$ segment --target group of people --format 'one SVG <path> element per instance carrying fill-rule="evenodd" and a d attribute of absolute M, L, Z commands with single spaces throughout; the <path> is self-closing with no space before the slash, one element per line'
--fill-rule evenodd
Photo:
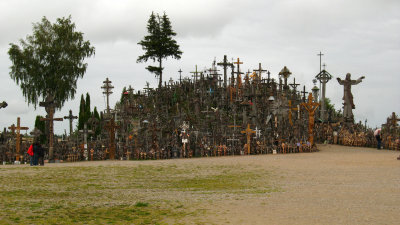
<path fill-rule="evenodd" d="M 44 150 L 40 144 L 41 143 L 35 142 L 29 148 L 27 153 L 30 155 L 30 166 L 35 166 L 39 165 L 44 166 Z"/>

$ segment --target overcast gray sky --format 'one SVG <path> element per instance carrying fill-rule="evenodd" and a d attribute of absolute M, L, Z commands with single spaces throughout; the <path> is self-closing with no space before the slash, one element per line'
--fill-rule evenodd
<path fill-rule="evenodd" d="M 221 62 L 225 53 L 230 59 L 239 57 L 244 63 L 241 68 L 245 71 L 256 68 L 260 62 L 276 79 L 280 70 L 286 65 L 292 71 L 291 83 L 294 78 L 309 90 L 312 88 L 312 80 L 319 71 L 319 59 L 317 55 L 321 50 L 324 55 L 321 62 L 326 63 L 326 69 L 335 77 L 327 85 L 327 97 L 331 98 L 337 109 L 342 106 L 343 87 L 338 84 L 336 77 L 344 78 L 346 73 L 351 73 L 353 79 L 365 76 L 365 80 L 352 88 L 356 108 L 353 112 L 357 121 L 368 119 L 368 126 L 380 126 L 393 111 L 400 115 L 400 13 L 400 1 L 396 0 L 256 0 L 204 0 L 200 1 L 182 0 L 153 0 L 149 1 L 129 0 L 0 0 L 0 74 L 2 86 L 0 90 L 0 101 L 6 100 L 10 106 L 0 110 L 0 127 L 8 127 L 20 117 L 22 125 L 33 128 L 36 115 L 45 115 L 45 110 L 27 105 L 20 89 L 9 76 L 11 63 L 7 53 L 10 43 L 18 43 L 20 39 L 32 33 L 32 24 L 40 21 L 44 15 L 52 22 L 57 18 L 71 16 L 77 27 L 96 49 L 96 55 L 87 60 L 88 68 L 84 78 L 78 81 L 77 97 L 67 102 L 62 110 L 56 112 L 56 117 L 64 117 L 71 108 L 74 114 L 78 114 L 80 95 L 90 93 L 92 109 L 95 104 L 102 111 L 105 107 L 105 99 L 100 88 L 103 80 L 107 77 L 112 81 L 115 88 L 110 100 L 113 106 L 117 101 L 124 86 L 132 85 L 135 90 L 142 89 L 148 80 L 153 88 L 157 85 L 157 80 L 145 68 L 147 64 L 136 64 L 136 58 L 144 53 L 138 43 L 146 33 L 146 23 L 152 11 L 161 14 L 165 11 L 170 18 L 183 54 L 181 60 L 168 59 L 165 64 L 164 81 L 171 77 L 176 80 L 179 76 L 177 71 L 181 68 L 187 77 L 197 64 L 200 69 L 209 68 L 214 58 Z M 59 135 L 68 129 L 68 121 L 55 123 L 55 130 Z"/>

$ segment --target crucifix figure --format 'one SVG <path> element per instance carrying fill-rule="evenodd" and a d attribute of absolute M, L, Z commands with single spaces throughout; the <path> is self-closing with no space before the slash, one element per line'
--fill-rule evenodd
<path fill-rule="evenodd" d="M 233 66 L 233 64 L 228 62 L 227 57 L 228 56 L 224 55 L 224 59 L 223 62 L 221 62 L 217 63 L 218 66 L 222 66 L 224 70 L 224 87 L 228 86 L 227 85 L 227 67 L 229 66 Z"/>
<path fill-rule="evenodd" d="M 261 66 L 261 63 L 259 63 L 259 68 L 257 69 L 253 69 L 254 72 L 258 72 L 258 75 L 256 79 L 257 82 L 260 82 L 262 78 L 262 72 L 268 72 L 268 70 L 263 70 Z"/>
<path fill-rule="evenodd" d="M 109 133 L 110 138 L 109 145 L 109 151 L 110 159 L 113 160 L 115 159 L 115 130 L 121 127 L 117 125 L 116 124 L 113 118 L 111 118 L 109 122 L 106 124 L 105 129 L 107 129 Z"/>
<path fill-rule="evenodd" d="M 247 126 L 246 130 L 242 131 L 241 132 L 241 133 L 246 134 L 247 138 L 247 154 L 250 155 L 250 149 L 251 139 L 251 135 L 256 133 L 257 132 L 251 129 L 250 128 L 250 124 L 247 124 Z"/>
<path fill-rule="evenodd" d="M 284 67 L 279 73 L 279 75 L 281 75 L 284 79 L 284 88 L 286 89 L 288 87 L 287 80 L 290 76 L 292 74 L 289 69 L 285 66 Z"/>
<path fill-rule="evenodd" d="M 351 109 L 355 109 L 355 106 L 353 102 L 353 96 L 351 92 L 351 87 L 352 85 L 356 85 L 361 82 L 365 77 L 363 76 L 356 80 L 351 80 L 351 75 L 352 74 L 348 73 L 346 75 L 346 79 L 344 80 L 339 79 L 341 78 L 337 78 L 338 81 L 341 86 L 342 84 L 344 88 L 344 92 L 343 101 L 344 99 L 343 108 L 343 113 L 344 121 L 347 122 L 354 122 L 354 116 Z"/>
<path fill-rule="evenodd" d="M 69 119 L 70 127 L 70 136 L 71 138 L 73 127 L 72 129 L 72 124 L 74 119 L 78 119 L 78 118 L 77 116 L 73 116 L 72 111 L 73 110 L 69 110 L 69 114 L 68 116 L 64 116 L 64 119 Z"/>
<path fill-rule="evenodd" d="M 44 107 L 48 115 L 46 118 L 42 118 L 39 120 L 44 121 L 48 121 L 49 123 L 49 162 L 53 160 L 53 152 L 54 134 L 53 130 L 54 125 L 54 121 L 63 121 L 63 118 L 54 118 L 54 115 L 55 109 L 57 105 L 55 102 L 53 97 L 49 95 L 48 94 L 45 101 L 39 103 L 39 106 Z"/>
<path fill-rule="evenodd" d="M 84 125 L 84 129 L 83 130 L 79 130 L 80 133 L 83 133 L 84 137 L 84 156 L 86 160 L 88 160 L 88 156 L 87 147 L 88 149 L 87 138 L 88 134 L 90 134 L 95 133 L 91 130 L 88 130 L 86 122 Z"/>
<path fill-rule="evenodd" d="M 27 130 L 30 128 L 26 127 L 21 127 L 20 124 L 20 117 L 18 117 L 17 120 L 17 126 L 13 125 L 10 127 L 8 128 L 16 131 L 16 161 L 19 162 L 20 154 L 20 141 L 21 143 L 20 136 L 20 131 L 23 130 Z"/>
<path fill-rule="evenodd" d="M 301 103 L 301 104 L 306 110 L 309 114 L 309 125 L 308 127 L 309 141 L 312 147 L 314 145 L 313 134 L 314 122 L 314 118 L 315 112 L 319 105 L 319 103 L 313 102 L 313 97 L 311 93 L 309 93 L 308 100 L 308 102 L 306 103 Z"/>

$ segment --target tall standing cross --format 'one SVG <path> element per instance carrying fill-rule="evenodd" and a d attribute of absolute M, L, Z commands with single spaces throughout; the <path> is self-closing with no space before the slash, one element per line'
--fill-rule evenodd
<path fill-rule="evenodd" d="M 179 69 L 178 73 L 179 71 L 179 79 L 181 85 L 182 81 L 181 75 L 183 71 L 180 69 Z"/>
<path fill-rule="evenodd" d="M 292 74 L 289 69 L 285 66 L 284 67 L 279 73 L 279 75 L 281 75 L 284 79 L 284 86 L 286 89 L 287 85 L 287 80 L 290 76 Z"/>
<path fill-rule="evenodd" d="M 295 79 L 294 77 L 293 83 L 289 84 L 295 91 L 296 94 L 297 85 L 298 86 L 301 84 L 297 84 L 295 81 Z"/>
<path fill-rule="evenodd" d="M 110 159 L 113 160 L 115 159 L 115 130 L 119 128 L 120 128 L 120 126 L 116 124 L 113 118 L 111 118 L 109 122 L 106 124 L 105 129 L 107 129 L 109 133 L 110 138 L 109 149 L 110 155 Z"/>
<path fill-rule="evenodd" d="M 237 74 L 237 79 L 236 77 L 237 83 L 238 85 L 239 83 L 239 78 L 241 81 L 240 74 L 243 74 L 243 72 L 240 72 L 240 64 L 243 64 L 243 62 L 240 62 L 240 60 L 238 57 L 236 62 L 233 63 L 237 65 L 237 71 L 235 72 L 233 72 Z"/>
<path fill-rule="evenodd" d="M 306 110 L 309 114 L 309 125 L 308 127 L 309 141 L 312 147 L 314 144 L 314 138 L 313 134 L 314 122 L 314 118 L 315 112 L 319 105 L 319 103 L 313 102 L 313 100 L 312 93 L 310 93 L 308 97 L 308 102 L 306 103 L 301 103 L 301 104 Z"/>
<path fill-rule="evenodd" d="M 54 134 L 54 121 L 63 121 L 63 118 L 54 118 L 54 114 L 56 105 L 57 105 L 54 100 L 54 98 L 49 95 L 50 96 L 47 96 L 45 101 L 44 102 L 40 102 L 39 105 L 41 107 L 45 107 L 46 112 L 48 113 L 48 117 L 46 118 L 42 118 L 39 120 L 44 121 L 48 121 L 49 123 L 49 161 L 51 161 L 53 160 L 53 156 L 54 150 L 53 152 Z"/>
<path fill-rule="evenodd" d="M 330 80 L 332 79 L 332 75 L 330 74 L 324 69 L 320 73 L 316 75 L 316 79 L 318 79 L 322 85 L 322 87 L 321 94 L 322 92 L 321 101 L 321 118 L 324 122 L 325 120 L 325 110 L 326 112 L 325 102 L 326 84 Z"/>
<path fill-rule="evenodd" d="M 248 155 L 250 155 L 250 149 L 251 139 L 251 135 L 256 133 L 257 132 L 251 129 L 250 128 L 250 124 L 247 124 L 247 126 L 246 130 L 241 131 L 241 133 L 246 134 L 247 138 L 247 145 Z"/>
<path fill-rule="evenodd" d="M 303 102 L 306 102 L 306 97 L 305 97 L 308 92 L 306 92 L 306 88 L 304 84 L 303 89 L 304 90 L 299 93 L 303 94 L 303 99 L 302 97 Z"/>
<path fill-rule="evenodd" d="M 193 74 L 194 75 L 192 75 L 194 79 L 194 83 L 198 82 L 197 81 L 197 79 L 199 76 L 200 75 L 203 73 L 199 71 L 198 72 L 197 65 L 195 65 L 195 71 L 193 72 L 189 72 Z"/>
<path fill-rule="evenodd" d="M 16 133 L 16 161 L 19 161 L 20 155 L 20 141 L 21 143 L 20 136 L 20 131 L 23 130 L 27 130 L 30 128 L 26 127 L 21 127 L 20 124 L 20 117 L 17 117 L 17 125 L 15 128 L 14 124 L 8 129 L 12 129 L 10 130 L 15 129 Z"/>
<path fill-rule="evenodd" d="M 254 72 L 258 72 L 258 77 L 257 82 L 259 82 L 262 78 L 262 72 L 268 72 L 268 70 L 263 70 L 261 66 L 261 63 L 259 63 L 259 68 L 257 69 L 253 69 Z"/>
<path fill-rule="evenodd" d="M 107 77 L 105 81 L 103 81 L 104 85 L 100 88 L 104 89 L 103 94 L 105 94 L 107 98 L 107 114 L 110 115 L 109 99 L 109 95 L 110 95 L 114 92 L 110 91 L 115 87 L 111 85 L 112 81 L 110 81 Z"/>
<path fill-rule="evenodd" d="M 87 139 L 88 134 L 92 134 L 95 133 L 91 130 L 88 130 L 86 122 L 84 125 L 84 129 L 83 130 L 79 130 L 80 133 L 83 133 L 84 137 L 84 152 L 86 160 L 88 160 L 88 154 L 87 150 L 88 146 Z"/>
<path fill-rule="evenodd" d="M 74 119 L 78 119 L 78 118 L 77 116 L 73 116 L 72 111 L 73 110 L 69 110 L 69 114 L 68 116 L 64 116 L 64 119 L 68 119 L 70 124 L 70 137 L 72 134 L 72 129 L 73 131 L 72 124 Z"/>
<path fill-rule="evenodd" d="M 227 57 L 228 56 L 224 55 L 224 59 L 223 62 L 221 62 L 217 63 L 218 66 L 222 66 L 224 70 L 224 87 L 228 86 L 227 85 L 227 67 L 229 66 L 233 66 L 233 64 L 228 62 Z"/>
<path fill-rule="evenodd" d="M 321 52 L 320 50 L 319 54 L 316 55 L 319 56 L 320 60 L 320 73 L 322 70 L 321 66 L 322 64 L 321 65 L 322 61 L 322 56 L 325 55 L 321 53 Z"/>

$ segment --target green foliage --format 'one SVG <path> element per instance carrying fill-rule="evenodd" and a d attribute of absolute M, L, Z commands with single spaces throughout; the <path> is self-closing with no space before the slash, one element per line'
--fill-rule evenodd
<path fill-rule="evenodd" d="M 38 115 L 35 120 L 35 125 L 33 126 L 42 132 L 42 133 L 39 137 L 39 141 L 41 144 L 45 144 L 47 141 L 47 137 L 45 133 L 45 121 L 42 121 L 39 119 L 44 118 L 42 116 Z"/>
<path fill-rule="evenodd" d="M 93 114 L 96 119 L 98 119 L 99 123 L 100 121 L 100 116 L 97 110 L 97 107 L 94 107 L 94 109 Z M 96 136 L 101 134 L 101 127 L 100 125 L 96 128 L 95 132 L 95 136 Z"/>
<path fill-rule="evenodd" d="M 65 18 L 58 18 L 55 24 L 50 23 L 45 16 L 41 22 L 33 24 L 33 34 L 27 36 L 25 40 L 20 40 L 20 46 L 11 43 L 8 53 L 12 63 L 10 77 L 19 85 L 28 104 L 32 104 L 36 107 L 40 99 L 50 95 L 54 97 L 55 101 L 59 103 L 58 107 L 61 108 L 66 100 L 74 98 L 76 91 L 78 78 L 82 78 L 87 68 L 87 64 L 83 62 L 85 58 L 90 57 L 95 51 L 90 42 L 83 39 L 83 33 L 75 31 L 75 24 L 71 21 L 71 17 Z"/>
<path fill-rule="evenodd" d="M 85 122 L 87 121 L 85 115 L 85 111 L 86 107 L 85 106 L 85 101 L 83 93 L 81 96 L 79 111 L 78 122 L 78 130 L 83 129 L 84 125 Z"/>
<path fill-rule="evenodd" d="M 156 63 L 156 61 L 160 64 L 157 66 L 147 66 L 146 68 L 149 72 L 153 73 L 157 76 L 159 76 L 159 88 L 162 84 L 162 73 L 163 69 L 162 64 L 162 60 L 171 57 L 179 60 L 182 54 L 177 43 L 173 38 L 176 34 L 172 29 L 171 23 L 165 12 L 161 18 L 158 14 L 156 16 L 153 11 L 148 21 L 147 27 L 148 35 L 144 37 L 144 39 L 137 43 L 143 47 L 141 48 L 145 51 L 144 55 L 138 57 L 137 62 L 147 62 L 149 59 Z"/>

